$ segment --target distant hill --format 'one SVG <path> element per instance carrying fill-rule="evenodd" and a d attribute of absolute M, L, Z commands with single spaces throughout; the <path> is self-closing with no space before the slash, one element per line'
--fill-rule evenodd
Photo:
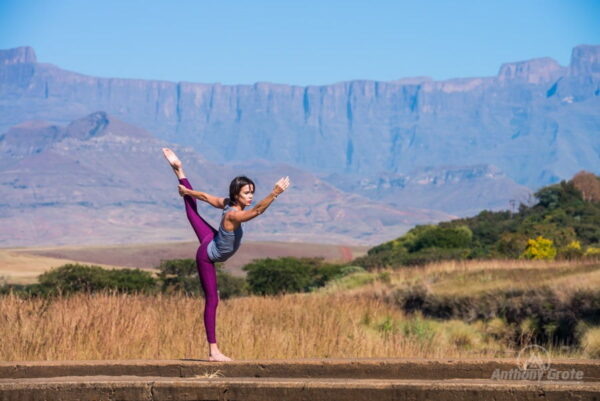
<path fill-rule="evenodd" d="M 552 242 L 548 249 L 553 251 L 545 255 L 550 258 L 574 258 L 587 256 L 600 257 L 600 177 L 588 172 L 582 171 L 575 175 L 571 180 L 545 187 L 536 192 L 537 203 L 532 206 L 521 204 L 517 213 L 509 211 L 494 212 L 484 211 L 473 217 L 458 219 L 433 225 L 418 226 L 408 231 L 405 235 L 371 248 L 366 256 L 356 259 L 353 263 L 370 268 L 377 267 L 422 264 L 438 260 L 484 258 L 513 258 L 526 257 L 525 253 L 531 239 L 541 243 L 539 237 Z"/>
<path fill-rule="evenodd" d="M 161 148 L 169 144 L 153 137 L 144 130 L 118 120 L 101 111 L 61 126 L 37 121 L 20 124 L 7 131 L 0 140 L 0 229 L 0 246 L 137 243 L 190 240 L 195 238 L 184 212 L 182 200 L 177 191 L 177 180 L 162 155 Z M 264 215 L 245 225 L 246 238 L 254 240 L 317 241 L 323 243 L 374 243 L 406 231 L 415 224 L 451 218 L 450 214 L 419 208 L 398 208 L 341 190 L 309 173 L 285 164 L 257 161 L 236 165 L 222 165 L 208 161 L 192 149 L 176 146 L 176 151 L 184 163 L 186 173 L 195 188 L 225 197 L 231 178 L 244 173 L 254 179 L 257 186 L 256 201 L 267 195 L 281 175 L 293 176 L 293 186 L 272 205 Z M 201 202 L 200 211 L 214 227 L 218 227 L 221 211 Z"/>

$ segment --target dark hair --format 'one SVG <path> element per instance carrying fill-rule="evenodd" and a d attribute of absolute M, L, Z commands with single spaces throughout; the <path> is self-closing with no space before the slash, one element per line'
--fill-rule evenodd
<path fill-rule="evenodd" d="M 246 185 L 251 185 L 253 194 L 255 189 L 255 185 L 253 181 L 249 178 L 245 176 L 237 176 L 231 181 L 229 189 L 229 205 L 233 205 L 237 201 L 237 197 L 241 189 Z"/>

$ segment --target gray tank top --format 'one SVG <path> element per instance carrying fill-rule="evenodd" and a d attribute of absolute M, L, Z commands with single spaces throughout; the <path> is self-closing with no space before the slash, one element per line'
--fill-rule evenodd
<path fill-rule="evenodd" d="M 222 217 L 218 232 L 209 244 L 207 248 L 207 253 L 210 260 L 214 262 L 224 262 L 236 252 L 240 245 L 243 234 L 243 230 L 242 225 L 237 229 L 231 232 L 224 229 L 223 224 L 223 220 L 225 216 L 232 208 L 229 204 L 224 207 Z"/>

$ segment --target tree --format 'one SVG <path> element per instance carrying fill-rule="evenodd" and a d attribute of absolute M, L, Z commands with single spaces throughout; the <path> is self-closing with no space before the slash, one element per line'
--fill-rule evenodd
<path fill-rule="evenodd" d="M 575 175 L 572 180 L 573 184 L 582 194 L 583 200 L 591 202 L 600 202 L 600 179 L 592 173 L 582 170 Z"/>

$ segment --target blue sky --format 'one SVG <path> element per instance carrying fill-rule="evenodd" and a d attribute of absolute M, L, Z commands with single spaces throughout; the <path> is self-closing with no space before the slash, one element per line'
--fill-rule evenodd
<path fill-rule="evenodd" d="M 553 57 L 563 65 L 568 65 L 572 48 L 579 44 L 600 44 L 600 0 L 406 1 L 232 1 L 18 0 L 0 0 L 0 49 L 26 45 L 33 46 L 40 61 L 55 64 L 63 68 L 95 76 L 154 79 L 175 81 L 236 83 L 273 82 L 303 85 L 324 84 L 354 79 L 393 80 L 413 76 L 430 76 L 436 79 L 495 75 L 501 63 L 546 56 Z"/>

